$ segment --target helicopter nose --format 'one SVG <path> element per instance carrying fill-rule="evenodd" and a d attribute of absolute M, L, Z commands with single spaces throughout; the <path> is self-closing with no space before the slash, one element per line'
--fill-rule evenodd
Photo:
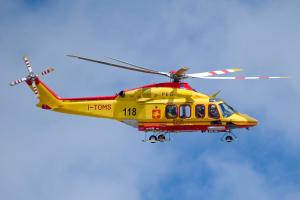
<path fill-rule="evenodd" d="M 244 114 L 242 114 L 242 116 L 245 120 L 249 126 L 256 126 L 258 124 L 258 120 L 257 120 L 254 118 L 248 115 Z"/>

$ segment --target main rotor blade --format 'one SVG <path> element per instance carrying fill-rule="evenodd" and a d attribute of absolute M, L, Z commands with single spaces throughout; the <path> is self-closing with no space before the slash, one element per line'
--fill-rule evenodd
<path fill-rule="evenodd" d="M 23 59 L 27 68 L 29 73 L 32 73 L 32 68 L 30 64 L 29 60 L 27 56 L 24 56 Z"/>
<path fill-rule="evenodd" d="M 249 77 L 241 76 L 238 76 L 234 77 L 199 77 L 197 78 L 206 79 L 212 79 L 227 80 L 250 80 L 265 79 L 279 79 L 288 78 L 290 77 L 286 77 L 272 76 L 261 76 Z"/>
<path fill-rule="evenodd" d="M 186 74 L 187 77 L 196 78 L 206 77 L 210 76 L 221 75 L 234 72 L 242 71 L 242 69 L 240 68 L 230 68 L 232 69 L 217 70 L 206 72 L 198 73 Z"/>
<path fill-rule="evenodd" d="M 110 57 L 106 57 L 108 58 L 115 61 L 125 64 L 132 66 L 139 69 L 151 71 L 155 72 L 159 72 L 151 69 L 150 69 L 138 66 L 124 61 Z"/>
<path fill-rule="evenodd" d="M 88 61 L 102 64 L 119 68 L 135 71 L 146 73 L 161 75 L 163 75 L 169 77 L 169 74 L 165 72 L 162 72 L 146 69 L 147 68 L 135 67 L 132 66 L 132 67 L 116 64 L 99 60 L 92 59 L 84 57 L 72 55 L 67 55 L 67 56 L 76 58 Z"/>
<path fill-rule="evenodd" d="M 13 86 L 21 83 L 27 80 L 26 78 L 20 78 L 22 79 L 18 79 L 14 81 L 10 82 L 10 86 Z"/>

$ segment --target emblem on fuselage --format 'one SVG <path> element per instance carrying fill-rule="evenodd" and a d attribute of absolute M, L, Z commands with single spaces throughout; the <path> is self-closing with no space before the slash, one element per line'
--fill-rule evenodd
<path fill-rule="evenodd" d="M 152 119 L 160 119 L 161 117 L 161 110 L 159 109 L 153 109 L 152 112 Z"/>

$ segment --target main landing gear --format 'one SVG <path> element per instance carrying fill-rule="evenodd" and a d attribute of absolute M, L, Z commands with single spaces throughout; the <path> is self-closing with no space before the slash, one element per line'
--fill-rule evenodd
<path fill-rule="evenodd" d="M 221 139 L 221 140 L 225 142 L 230 143 L 237 139 L 237 137 L 230 131 L 228 132 L 226 132 Z"/>
<path fill-rule="evenodd" d="M 170 141 L 170 135 L 168 134 L 169 135 L 167 139 L 166 136 L 167 133 L 162 134 L 158 134 L 154 135 L 154 134 L 149 136 L 148 140 L 147 138 L 147 134 L 145 132 L 145 139 L 141 141 L 146 142 L 152 142 L 150 143 L 163 142 Z"/>
<path fill-rule="evenodd" d="M 146 142 L 154 143 L 170 141 L 170 133 L 152 133 L 148 138 L 147 133 L 146 131 L 145 134 L 145 138 L 141 141 Z M 226 132 L 224 132 L 226 133 L 222 136 L 221 141 L 225 142 L 230 143 L 238 139 L 237 138 L 230 130 Z"/>

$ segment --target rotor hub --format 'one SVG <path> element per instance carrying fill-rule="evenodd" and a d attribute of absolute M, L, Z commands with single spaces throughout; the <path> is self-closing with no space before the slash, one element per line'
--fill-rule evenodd
<path fill-rule="evenodd" d="M 10 83 L 11 86 L 17 85 L 23 82 L 26 82 L 31 85 L 34 92 L 37 98 L 39 95 L 39 94 L 37 86 L 36 80 L 38 76 L 44 76 L 53 71 L 54 71 L 54 68 L 48 68 L 37 75 L 33 72 L 31 65 L 29 61 L 28 57 L 24 56 L 23 59 L 27 69 L 28 73 L 29 74 L 25 77 L 15 80 L 11 82 Z"/>

